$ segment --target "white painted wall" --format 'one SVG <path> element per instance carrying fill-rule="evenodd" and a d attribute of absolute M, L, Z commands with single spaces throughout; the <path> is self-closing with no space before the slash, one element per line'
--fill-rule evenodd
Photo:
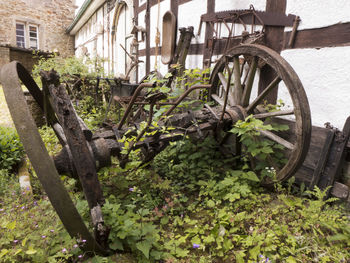
<path fill-rule="evenodd" d="M 308 97 L 311 109 L 313 125 L 322 126 L 326 122 L 330 122 L 335 126 L 341 129 L 350 112 L 348 105 L 350 100 L 350 47 L 336 47 L 334 48 L 312 49 L 296 49 L 283 51 L 281 55 L 290 63 L 302 81 Z M 287 0 L 287 8 L 286 12 L 300 16 L 301 20 L 299 29 L 317 28 L 350 21 L 350 0 Z M 76 46 L 78 55 L 83 46 L 87 47 L 89 53 L 93 55 L 94 42 L 88 40 L 95 39 L 96 54 L 110 59 L 111 51 L 108 47 L 108 37 L 111 20 L 106 19 L 108 14 L 104 13 L 104 20 L 101 10 L 96 19 L 96 24 L 92 23 L 91 27 L 97 28 L 99 24 L 103 24 L 104 34 L 96 34 L 96 30 L 89 30 L 89 23 L 85 24 L 76 35 Z M 178 27 L 193 26 L 197 35 L 201 15 L 207 12 L 207 0 L 194 0 L 179 6 L 178 15 Z M 215 12 L 233 9 L 248 9 L 252 3 L 256 10 L 265 10 L 266 0 L 216 0 Z M 158 13 L 158 5 L 151 7 L 151 32 L 150 39 L 151 47 L 155 47 L 155 37 Z M 202 56 L 188 56 L 186 66 L 191 68 L 202 67 Z M 163 14 L 170 9 L 170 0 L 166 0 L 160 3 L 160 31 Z M 191 43 L 204 43 L 205 26 L 203 26 L 201 34 L 193 39 Z M 138 15 L 139 25 L 145 27 L 145 10 Z M 158 69 L 164 75 L 167 71 L 167 66 L 162 64 L 158 56 Z M 145 64 L 140 64 L 139 73 L 140 78 L 145 75 Z M 154 70 L 155 58 L 151 57 L 151 70 Z M 139 44 L 140 50 L 145 48 L 145 42 Z M 106 69 L 111 68 L 110 63 L 105 63 Z M 132 1 L 128 0 L 130 9 L 132 9 Z M 125 37 L 125 32 L 119 37 Z M 145 57 L 139 59 L 146 61 Z M 290 31 L 291 27 L 285 30 Z M 125 69 L 121 68 L 120 73 Z M 114 73 L 118 73 L 117 69 Z"/>

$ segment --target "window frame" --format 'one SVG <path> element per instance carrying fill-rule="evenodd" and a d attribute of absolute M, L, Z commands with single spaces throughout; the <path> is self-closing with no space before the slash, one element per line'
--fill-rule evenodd
<path fill-rule="evenodd" d="M 16 42 L 16 46 L 21 48 L 32 49 L 36 50 L 40 48 L 39 27 L 39 25 L 31 23 L 19 21 L 16 21 Z M 23 36 L 18 34 L 17 35 L 18 31 L 22 31 L 22 29 L 17 29 L 18 24 L 19 25 L 23 26 Z M 35 41 L 36 45 L 32 45 L 32 41 Z M 24 38 L 24 41 L 21 41 L 21 38 Z M 34 29 L 35 27 L 35 31 L 30 29 Z"/>
<path fill-rule="evenodd" d="M 22 22 L 16 22 L 16 42 L 16 46 L 24 48 L 26 47 L 26 24 Z M 17 32 L 19 29 L 17 27 L 19 25 L 23 26 L 23 35 L 18 35 Z M 23 41 L 19 41 L 18 38 L 23 38 Z M 19 44 L 20 43 L 22 44 Z"/>
<path fill-rule="evenodd" d="M 28 26 L 28 38 L 29 48 L 34 49 L 39 49 L 39 27 L 38 25 L 30 24 Z M 36 37 L 32 37 L 31 34 L 32 30 L 31 32 L 31 27 L 32 27 L 36 29 L 35 34 L 36 32 Z M 31 46 L 31 43 L 32 39 L 36 40 L 36 47 Z"/>

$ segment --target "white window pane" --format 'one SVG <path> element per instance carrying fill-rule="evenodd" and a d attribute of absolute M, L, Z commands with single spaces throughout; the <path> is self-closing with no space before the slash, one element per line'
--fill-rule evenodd
<path fill-rule="evenodd" d="M 30 48 L 37 48 L 38 47 L 37 44 L 37 39 L 32 39 L 31 37 L 30 42 Z"/>
<path fill-rule="evenodd" d="M 24 48 L 25 47 L 25 43 L 24 38 L 19 37 L 19 39 L 18 37 L 16 43 L 18 47 L 23 47 Z"/>

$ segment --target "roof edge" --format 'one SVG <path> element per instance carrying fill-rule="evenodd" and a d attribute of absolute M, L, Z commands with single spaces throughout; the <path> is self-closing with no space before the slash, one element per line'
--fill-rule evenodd
<path fill-rule="evenodd" d="M 94 0 L 85 0 L 85 1 L 79 10 L 77 15 L 75 17 L 73 21 L 68 27 L 66 30 L 66 33 L 69 34 L 73 29 L 76 25 L 80 19 L 84 14 L 87 9 L 93 1 Z"/>

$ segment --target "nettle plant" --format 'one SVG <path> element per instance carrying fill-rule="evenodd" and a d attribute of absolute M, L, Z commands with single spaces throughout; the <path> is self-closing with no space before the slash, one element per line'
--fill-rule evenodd
<path fill-rule="evenodd" d="M 271 122 L 270 124 L 265 124 L 262 120 L 256 119 L 250 114 L 244 121 L 240 120 L 236 122 L 230 132 L 237 135 L 244 148 L 245 154 L 241 156 L 245 163 L 242 169 L 252 169 L 260 174 L 260 179 L 262 179 L 266 176 L 274 178 L 276 171 L 274 167 L 270 167 L 273 162 L 277 167 L 281 167 L 288 161 L 283 153 L 284 147 L 280 144 L 274 142 L 266 138 L 261 138 L 261 132 L 264 131 L 275 131 L 273 132 L 285 131 L 289 129 L 288 125 L 284 125 Z M 254 166 L 248 166 L 252 158 L 256 159 L 255 160 Z"/>
<path fill-rule="evenodd" d="M 6 127 L 0 127 L 0 170 L 6 170 L 13 171 L 19 163 L 23 157 L 24 155 L 24 150 L 22 144 L 19 139 L 17 132 L 12 128 Z"/>

